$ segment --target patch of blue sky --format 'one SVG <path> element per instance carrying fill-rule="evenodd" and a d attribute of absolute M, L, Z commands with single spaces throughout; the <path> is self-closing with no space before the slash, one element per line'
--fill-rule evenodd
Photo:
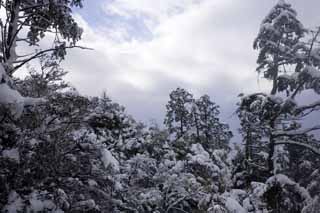
<path fill-rule="evenodd" d="M 113 30 L 119 30 L 119 28 L 126 32 L 122 39 L 129 41 L 133 40 L 144 41 L 148 41 L 152 39 L 153 35 L 152 33 L 144 21 L 148 18 L 141 15 L 133 14 L 129 16 L 122 16 L 118 14 L 107 14 L 103 8 L 103 4 L 105 4 L 107 0 L 96 0 L 94 1 L 84 1 L 84 6 L 82 9 L 74 8 L 74 12 L 79 13 L 89 25 L 92 29 L 105 29 L 109 32 Z"/>

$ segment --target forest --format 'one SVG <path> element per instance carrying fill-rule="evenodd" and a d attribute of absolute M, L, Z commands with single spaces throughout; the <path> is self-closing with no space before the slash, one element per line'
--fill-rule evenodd
<path fill-rule="evenodd" d="M 83 31 L 74 18 L 72 12 L 74 8 L 82 9 L 83 0 L 0 0 L 0 200 L 0 211 L 10 213 L 64 212 L 113 213 L 202 213 L 320 213 L 320 124 L 309 123 L 309 118 L 320 118 L 320 27 L 309 29 L 304 27 L 292 5 L 283 0 L 278 1 L 257 27 L 258 33 L 252 43 L 258 57 L 254 63 L 257 69 L 251 73 L 267 80 L 271 86 L 270 92 L 257 91 L 249 94 L 234 94 L 238 99 L 236 115 L 240 122 L 240 128 L 234 132 L 229 125 L 221 120 L 221 108 L 214 98 L 205 94 L 198 96 L 179 86 L 169 94 L 163 125 L 155 124 L 148 125 L 138 121 L 126 111 L 125 107 L 111 99 L 105 91 L 98 97 L 90 97 L 81 94 L 65 80 L 66 72 L 60 62 L 67 59 L 67 50 L 92 51 L 89 47 L 79 45 Z M 21 46 L 30 48 L 33 52 L 26 54 L 18 53 Z M 48 37 L 53 38 L 49 49 L 41 42 Z M 25 68 L 29 73 L 22 78 L 15 74 Z M 235 134 L 240 134 L 240 141 L 230 142 Z"/>

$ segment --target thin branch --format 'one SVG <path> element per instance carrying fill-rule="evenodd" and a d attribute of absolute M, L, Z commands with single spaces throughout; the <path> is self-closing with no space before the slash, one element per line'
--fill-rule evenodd
<path fill-rule="evenodd" d="M 58 49 L 59 48 L 52 48 L 50 49 L 44 50 L 37 53 L 31 57 L 25 60 L 20 64 L 14 67 L 10 74 L 11 74 L 32 60 L 46 53 L 51 52 L 52 52 Z M 76 48 L 88 50 L 94 50 L 91 48 L 80 46 L 71 46 L 69 47 L 64 47 L 64 49 L 69 49 Z"/>
<path fill-rule="evenodd" d="M 29 10 L 38 8 L 48 6 L 53 3 L 44 3 L 46 4 L 41 4 L 29 6 L 30 7 L 25 7 L 19 10 L 22 11 Z M 56 4 L 55 6 L 65 8 L 69 8 L 65 5 L 61 4 Z"/>
<path fill-rule="evenodd" d="M 296 108 L 295 113 L 295 114 L 299 114 L 306 110 L 313 109 L 317 108 L 315 107 L 320 107 L 320 100 L 318 101 L 317 101 L 311 104 L 303 106 Z"/>
<path fill-rule="evenodd" d="M 276 137 L 289 136 L 287 137 L 292 136 L 294 136 L 303 135 L 310 132 L 320 130 L 320 125 L 317 125 L 313 126 L 313 127 L 301 130 L 297 130 L 285 131 L 287 132 L 283 131 L 279 131 L 274 133 L 275 138 Z"/>
<path fill-rule="evenodd" d="M 311 42 L 310 47 L 308 51 L 307 59 L 307 63 L 309 66 L 310 62 L 310 59 L 312 50 L 315 43 L 320 33 L 320 27 L 319 27 L 316 33 L 313 37 Z M 303 80 L 298 86 L 295 90 L 293 94 L 292 93 L 291 97 L 293 100 L 297 94 L 304 84 L 306 82 Z"/>
<path fill-rule="evenodd" d="M 12 46 L 16 40 L 17 37 L 19 32 L 23 29 L 24 24 L 27 23 L 28 19 L 29 21 L 29 16 L 28 18 L 26 18 L 16 31 L 9 42 L 8 50 L 9 48 L 9 51 L 12 47 Z"/>
<path fill-rule="evenodd" d="M 311 53 L 315 42 L 316 42 L 318 35 L 319 37 L 320 31 L 320 27 L 319 27 L 316 33 L 313 37 L 310 47 L 308 51 L 307 63 L 309 64 L 310 62 Z"/>
<path fill-rule="evenodd" d="M 278 141 L 274 144 L 277 145 L 295 145 L 300 146 L 306 148 L 316 154 L 320 156 L 320 149 L 318 149 L 309 144 L 298 142 L 290 140 L 286 141 L 285 140 L 283 141 Z"/>
<path fill-rule="evenodd" d="M 175 209 L 179 211 L 184 213 L 188 213 L 189 212 L 185 211 L 182 209 L 174 207 L 171 208 L 174 209 Z"/>
<path fill-rule="evenodd" d="M 170 209 L 171 209 L 176 205 L 187 198 L 188 197 L 191 195 L 186 195 L 184 196 L 183 197 L 179 199 L 174 202 L 167 208 L 166 213 L 168 213 Z"/>

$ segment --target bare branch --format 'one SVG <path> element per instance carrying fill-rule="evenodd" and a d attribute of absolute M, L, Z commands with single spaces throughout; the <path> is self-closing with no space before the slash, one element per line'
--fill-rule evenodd
<path fill-rule="evenodd" d="M 11 70 L 10 74 L 11 74 L 17 70 L 18 69 L 25 65 L 25 64 L 38 57 L 46 53 L 51 52 L 52 52 L 58 49 L 59 48 L 50 48 L 52 49 L 47 49 L 39 52 L 34 55 L 31 57 L 25 60 L 18 65 L 13 68 L 13 70 Z M 69 47 L 64 47 L 64 49 L 69 49 L 76 48 L 88 50 L 94 50 L 91 48 L 79 46 L 71 46 Z"/>

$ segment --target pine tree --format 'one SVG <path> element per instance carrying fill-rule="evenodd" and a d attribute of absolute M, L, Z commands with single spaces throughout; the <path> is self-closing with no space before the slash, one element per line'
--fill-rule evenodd
<path fill-rule="evenodd" d="M 285 211 L 296 212 L 301 212 L 304 206 L 300 203 L 307 203 L 311 200 L 310 195 L 303 186 L 307 186 L 299 178 L 287 177 L 292 175 L 292 168 L 288 168 L 296 163 L 293 156 L 300 148 L 299 152 L 301 159 L 308 159 L 302 154 L 310 152 L 320 156 L 319 146 L 316 144 L 312 133 L 320 129 L 318 125 L 307 128 L 303 127 L 303 121 L 309 113 L 317 109 L 318 101 L 300 107 L 296 100 L 301 91 L 308 89 L 313 89 L 317 94 L 319 86 L 319 62 L 317 56 L 319 55 L 317 39 L 319 33 L 318 29 L 310 36 L 297 18 L 297 14 L 291 7 L 291 5 L 282 0 L 271 10 L 267 17 L 263 20 L 259 34 L 254 43 L 254 48 L 259 49 L 258 66 L 257 70 L 264 73 L 264 77 L 272 81 L 272 88 L 270 94 L 260 93 L 256 93 L 243 97 L 239 108 L 242 127 L 246 137 L 246 153 L 250 156 L 250 144 L 252 144 L 252 133 L 257 132 L 261 138 L 265 138 L 267 143 L 268 159 L 267 158 L 268 173 L 265 178 L 268 179 L 264 196 L 270 209 L 279 212 Z M 263 147 L 262 143 L 257 143 L 261 151 Z M 293 198 L 285 202 L 283 201 L 289 197 Z M 295 181 L 301 182 L 302 186 Z"/>
<path fill-rule="evenodd" d="M 192 104 L 193 102 L 193 98 L 192 94 L 191 94 L 184 89 L 180 88 L 177 88 L 177 89 L 171 92 L 169 96 L 170 96 L 170 100 L 166 106 L 167 110 L 166 117 L 164 123 L 167 127 L 169 131 L 170 134 L 175 134 L 176 139 L 182 138 L 186 132 L 191 129 L 191 112 L 190 114 Z"/>
<path fill-rule="evenodd" d="M 274 163 L 275 145 L 286 144 L 281 138 L 287 135 L 276 134 L 287 130 L 284 126 L 298 127 L 294 121 L 296 115 L 292 114 L 297 103 L 294 100 L 299 91 L 303 88 L 303 84 L 299 83 L 303 77 L 310 57 L 314 47 L 314 39 L 309 46 L 302 42 L 303 37 L 305 36 L 306 30 L 297 18 L 297 13 L 291 7 L 291 5 L 283 1 L 279 1 L 264 20 L 263 20 L 259 34 L 254 43 L 254 47 L 259 50 L 258 65 L 257 71 L 263 71 L 265 78 L 272 80 L 272 88 L 270 95 L 262 94 L 254 94 L 244 98 L 242 104 L 250 108 L 250 104 L 261 108 L 257 112 L 260 122 L 264 123 L 268 132 L 269 139 L 268 164 L 269 172 L 274 172 Z M 288 98 L 284 100 L 280 97 L 275 96 L 278 91 L 287 91 Z M 298 82 L 284 83 L 284 79 L 294 79 L 297 77 Z"/>
<path fill-rule="evenodd" d="M 297 18 L 297 14 L 295 10 L 291 8 L 291 5 L 282 0 L 280 0 L 265 18 L 262 22 L 259 33 L 254 42 L 254 49 L 260 50 L 257 62 L 259 66 L 258 65 L 257 72 L 263 72 L 265 78 L 272 80 L 273 84 L 271 95 L 275 95 L 278 89 L 278 77 L 280 73 L 285 73 L 287 70 L 281 70 L 282 65 L 296 65 L 298 58 L 298 52 L 301 48 L 301 38 L 304 37 L 306 30 Z"/>
<path fill-rule="evenodd" d="M 221 123 L 219 117 L 218 117 L 220 113 L 218 105 L 211 101 L 209 95 L 203 95 L 195 102 L 197 107 L 197 114 L 194 115 L 194 117 L 199 116 L 195 121 L 195 126 L 199 126 L 198 128 L 201 136 L 205 139 L 203 145 L 211 149 L 218 149 L 226 147 L 232 135 L 228 125 Z"/>

